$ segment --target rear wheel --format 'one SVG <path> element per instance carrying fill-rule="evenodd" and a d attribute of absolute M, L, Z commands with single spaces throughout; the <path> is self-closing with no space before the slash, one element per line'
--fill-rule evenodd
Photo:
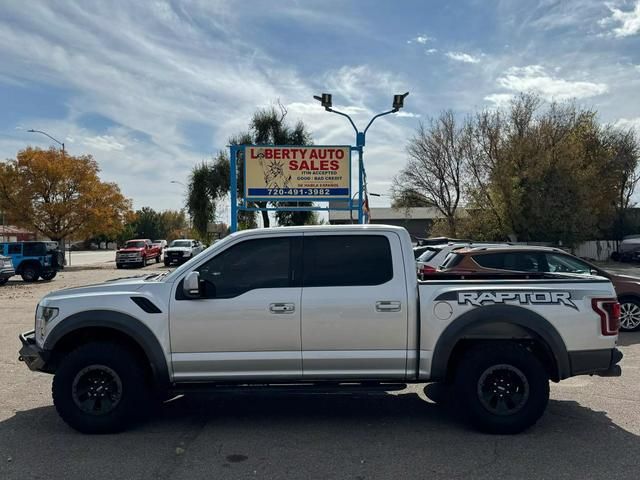
<path fill-rule="evenodd" d="M 475 347 L 468 351 L 461 360 L 455 377 L 455 394 L 465 413 L 473 425 L 486 433 L 507 434 L 518 433 L 534 425 L 543 414 L 549 400 L 549 378 L 543 366 L 534 355 L 523 347 L 516 344 L 494 344 Z"/>
<path fill-rule="evenodd" d="M 64 358 L 55 373 L 52 389 L 53 401 L 56 409 L 64 421 L 73 428 L 84 433 L 110 433 L 124 430 L 136 420 L 143 417 L 142 413 L 150 401 L 150 392 L 144 370 L 138 358 L 129 350 L 115 343 L 99 342 L 92 342 L 79 347 Z"/>
<path fill-rule="evenodd" d="M 635 331 L 640 330 L 640 301 L 629 298 L 620 299 L 621 308 L 620 323 L 620 330 L 625 331 Z"/>
<path fill-rule="evenodd" d="M 24 282 L 33 282 L 37 281 L 40 275 L 40 269 L 38 266 L 31 264 L 24 266 L 21 270 L 21 276 Z"/>
<path fill-rule="evenodd" d="M 49 270 L 51 271 L 42 272 L 42 274 L 40 275 L 43 280 L 48 281 L 49 281 L 55 278 L 57 274 L 58 273 L 54 270 Z"/>

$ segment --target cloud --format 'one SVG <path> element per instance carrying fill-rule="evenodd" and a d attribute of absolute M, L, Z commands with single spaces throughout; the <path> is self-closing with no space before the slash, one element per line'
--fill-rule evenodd
<path fill-rule="evenodd" d="M 480 58 L 471 55 L 463 52 L 453 52 L 451 51 L 444 54 L 449 58 L 455 61 L 459 61 L 459 62 L 475 64 L 480 62 Z"/>
<path fill-rule="evenodd" d="M 488 102 L 493 103 L 495 107 L 499 108 L 503 108 L 507 106 L 511 101 L 514 98 L 514 94 L 510 93 L 494 93 L 484 97 L 484 100 Z"/>
<path fill-rule="evenodd" d="M 510 67 L 497 81 L 499 86 L 512 92 L 521 92 L 531 91 L 537 93 L 546 99 L 551 100 L 563 101 L 573 98 L 579 99 L 597 96 L 608 92 L 608 86 L 604 83 L 597 83 L 586 81 L 575 81 L 552 77 L 541 65 L 529 65 L 524 67 Z M 499 94 L 494 94 L 493 100 L 503 101 L 507 98 L 503 96 L 494 96 Z"/>
<path fill-rule="evenodd" d="M 438 50 L 434 48 L 430 48 L 425 51 L 426 54 L 433 54 L 438 52 Z"/>
<path fill-rule="evenodd" d="M 636 117 L 634 118 L 621 118 L 616 121 L 615 124 L 616 127 L 624 129 L 635 129 L 640 136 L 640 117 Z"/>
<path fill-rule="evenodd" d="M 423 34 L 419 35 L 418 35 L 410 40 L 407 41 L 408 44 L 415 43 L 421 44 L 424 45 L 430 41 L 434 41 L 434 38 Z"/>
<path fill-rule="evenodd" d="M 98 136 L 90 136 L 80 139 L 80 143 L 92 149 L 96 149 L 106 151 L 121 151 L 125 149 L 125 145 L 117 140 L 116 138 L 110 135 L 100 135 Z"/>
<path fill-rule="evenodd" d="M 612 14 L 609 17 L 605 18 L 600 21 L 600 25 L 605 26 L 613 24 L 619 25 L 612 29 L 612 34 L 617 38 L 631 36 L 640 33 L 640 0 L 636 0 L 635 6 L 632 10 L 624 11 L 610 4 L 606 4 Z"/>

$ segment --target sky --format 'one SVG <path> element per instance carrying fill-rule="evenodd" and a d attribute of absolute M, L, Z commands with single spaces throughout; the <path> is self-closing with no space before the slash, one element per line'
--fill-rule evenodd
<path fill-rule="evenodd" d="M 389 206 L 391 181 L 406 163 L 405 146 L 419 124 L 449 108 L 461 117 L 476 110 L 502 108 L 519 91 L 534 91 L 548 101 L 575 99 L 578 104 L 598 110 L 601 121 L 640 130 L 640 0 L 594 1 L 590 0 L 340 1 L 329 0 L 219 1 L 215 0 L 66 2 L 3 0 L 0 5 L 0 160 L 11 158 L 28 145 L 47 148 L 55 143 L 27 129 L 42 129 L 64 143 L 69 154 L 92 154 L 99 163 L 103 180 L 116 182 L 137 208 L 178 209 L 184 206 L 185 187 L 172 181 L 187 183 L 192 167 L 226 149 L 228 137 L 246 130 L 254 110 L 283 103 L 289 122 L 304 121 L 316 144 L 355 144 L 354 133 L 346 119 L 324 111 L 312 97 L 322 92 L 332 93 L 334 107 L 350 114 L 362 130 L 373 114 L 390 109 L 394 93 L 410 92 L 402 112 L 379 119 L 368 132 L 364 156 L 370 191 L 383 196 L 371 198 L 371 206 Z"/>

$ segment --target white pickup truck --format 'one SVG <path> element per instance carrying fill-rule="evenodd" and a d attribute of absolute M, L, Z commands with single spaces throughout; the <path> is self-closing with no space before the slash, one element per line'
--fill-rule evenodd
<path fill-rule="evenodd" d="M 516 433 L 534 424 L 544 412 L 549 396 L 549 380 L 557 382 L 577 374 L 619 375 L 621 354 L 616 348 L 620 309 L 611 283 L 604 278 L 551 274 L 437 278 L 418 283 L 410 238 L 405 229 L 389 226 L 349 226 L 295 227 L 245 231 L 228 236 L 174 271 L 53 292 L 44 297 L 36 308 L 35 330 L 21 334 L 20 357 L 31 369 L 55 374 L 52 389 L 55 408 L 67 423 L 81 432 L 112 432 L 124 429 L 149 409 L 150 402 L 196 389 L 224 391 L 261 386 L 286 390 L 332 391 L 365 390 L 389 391 L 403 387 L 408 383 L 439 382 L 450 384 L 463 412 L 481 430 L 498 433 Z"/>

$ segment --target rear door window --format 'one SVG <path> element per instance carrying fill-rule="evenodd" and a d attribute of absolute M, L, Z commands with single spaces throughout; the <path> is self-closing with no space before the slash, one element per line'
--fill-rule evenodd
<path fill-rule="evenodd" d="M 41 243 L 25 243 L 23 249 L 23 256 L 40 256 L 46 254 L 46 249 L 45 244 Z"/>
<path fill-rule="evenodd" d="M 22 244 L 9 244 L 8 247 L 8 254 L 21 254 L 22 250 Z"/>
<path fill-rule="evenodd" d="M 543 271 L 541 255 L 537 253 L 527 252 L 501 252 L 474 256 L 474 261 L 485 268 L 514 271 L 535 272 Z"/>
<path fill-rule="evenodd" d="M 349 286 L 362 286 L 379 285 L 390 281 L 393 277 L 393 270 L 391 250 L 389 241 L 384 235 L 348 235 L 310 236 L 304 235 L 304 260 L 303 287 Z"/>

